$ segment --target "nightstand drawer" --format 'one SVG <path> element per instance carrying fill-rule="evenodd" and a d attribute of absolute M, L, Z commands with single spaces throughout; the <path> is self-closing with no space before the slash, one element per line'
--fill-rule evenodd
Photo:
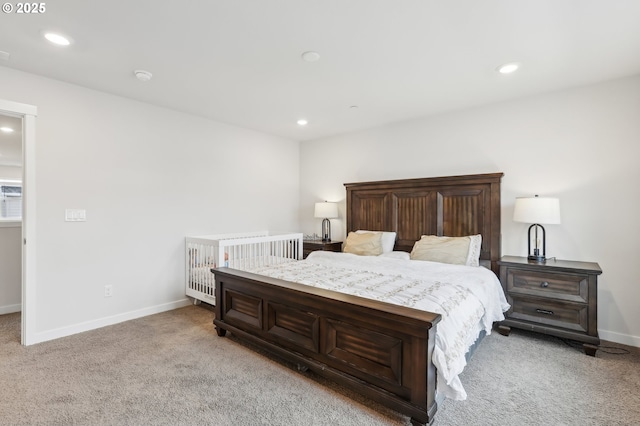
<path fill-rule="evenodd" d="M 528 295 L 573 302 L 583 303 L 587 303 L 589 299 L 588 290 L 588 276 L 579 274 L 567 274 L 539 271 L 532 271 L 521 269 L 513 269 L 509 268 L 507 272 L 507 279 L 506 286 L 507 292 L 513 295 Z"/>
<path fill-rule="evenodd" d="M 547 299 L 540 299 L 532 297 L 520 297 L 514 296 L 512 300 L 512 310 L 509 315 L 510 319 L 530 321 L 536 324 L 562 328 L 583 333 L 588 332 L 588 305 L 582 304 L 554 301 Z"/>

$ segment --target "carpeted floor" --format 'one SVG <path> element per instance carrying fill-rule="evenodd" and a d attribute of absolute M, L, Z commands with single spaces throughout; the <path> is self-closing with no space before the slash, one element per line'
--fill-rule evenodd
<path fill-rule="evenodd" d="M 219 339 L 212 326 L 213 312 L 203 305 L 184 308 L 28 347 L 20 346 L 20 314 L 0 315 L 0 425 L 387 425 L 407 425 L 409 419 L 309 373 L 299 374 L 294 367 L 251 350 L 231 336 Z M 596 358 L 588 357 L 575 348 L 557 339 L 514 330 L 508 338 L 494 332 L 482 342 L 462 376 L 469 398 L 465 401 L 446 401 L 439 406 L 434 425 L 640 425 L 640 350 L 615 346 L 632 351 L 618 356 L 599 350 Z"/>

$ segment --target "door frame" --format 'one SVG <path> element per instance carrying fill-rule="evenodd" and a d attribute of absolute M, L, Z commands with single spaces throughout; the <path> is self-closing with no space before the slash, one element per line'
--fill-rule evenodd
<path fill-rule="evenodd" d="M 37 115 L 37 107 L 35 106 L 0 99 L 0 113 L 7 115 L 21 118 L 23 135 L 22 146 L 23 165 L 22 192 L 23 203 L 22 216 L 22 271 L 21 344 L 26 345 L 36 343 L 34 339 L 36 332 L 36 212 L 35 133 L 35 122 Z"/>

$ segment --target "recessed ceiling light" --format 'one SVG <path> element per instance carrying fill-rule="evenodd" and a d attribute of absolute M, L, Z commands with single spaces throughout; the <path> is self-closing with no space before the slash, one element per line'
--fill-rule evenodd
<path fill-rule="evenodd" d="M 62 46 L 67 46 L 71 44 L 71 40 L 69 38 L 59 34 L 51 32 L 47 32 L 43 34 L 45 38 L 52 43 Z"/>
<path fill-rule="evenodd" d="M 349 108 L 353 110 L 360 108 L 357 106 L 359 105 L 351 105 Z"/>
<path fill-rule="evenodd" d="M 0 131 L 1 131 L 5 133 L 11 133 L 15 131 L 11 128 L 7 127 L 0 127 Z"/>
<path fill-rule="evenodd" d="M 307 51 L 302 54 L 302 59 L 308 62 L 314 62 L 319 60 L 320 59 L 320 55 L 317 52 L 313 51 Z"/>
<path fill-rule="evenodd" d="M 152 73 L 149 72 L 144 70 L 138 70 L 134 71 L 134 74 L 138 80 L 145 82 L 149 81 L 152 77 Z"/>
<path fill-rule="evenodd" d="M 306 126 L 308 123 L 309 122 L 305 119 L 299 119 L 297 122 L 298 125 L 301 126 Z"/>
<path fill-rule="evenodd" d="M 507 63 L 500 66 L 496 69 L 499 73 L 504 74 L 509 74 L 514 72 L 519 69 L 520 65 L 521 64 L 517 63 L 513 62 L 514 63 Z"/>

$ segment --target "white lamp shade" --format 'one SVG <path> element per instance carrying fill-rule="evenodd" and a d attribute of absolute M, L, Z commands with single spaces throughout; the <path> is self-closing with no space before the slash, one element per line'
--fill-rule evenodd
<path fill-rule="evenodd" d="M 314 216 L 317 218 L 338 218 L 338 210 L 337 203 L 327 202 L 319 202 L 315 204 L 315 211 Z"/>
<path fill-rule="evenodd" d="M 560 207 L 558 198 L 536 197 L 524 197 L 516 198 L 513 220 L 517 222 L 521 222 L 533 224 L 560 224 Z"/>

